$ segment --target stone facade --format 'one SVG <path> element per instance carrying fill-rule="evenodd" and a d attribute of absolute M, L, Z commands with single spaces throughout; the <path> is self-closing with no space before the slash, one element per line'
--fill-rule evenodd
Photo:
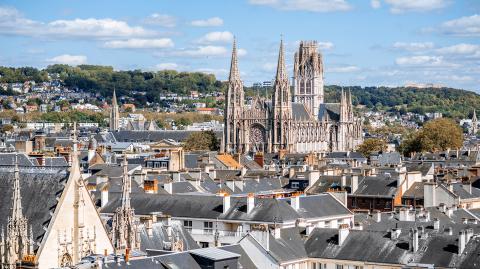
<path fill-rule="evenodd" d="M 295 55 L 295 60 L 292 97 L 285 61 L 283 43 L 281 41 L 276 76 L 273 88 L 273 95 L 271 99 L 256 97 L 250 104 L 246 104 L 244 98 L 243 84 L 239 74 L 236 41 L 233 46 L 232 57 L 224 115 L 224 133 L 222 145 L 224 151 L 229 153 L 264 152 L 276 152 L 283 150 L 294 153 L 342 151 L 353 150 L 362 142 L 362 124 L 360 120 L 354 117 L 350 93 L 342 90 L 340 103 L 325 103 L 323 85 L 323 63 L 321 54 L 317 52 L 317 42 L 300 42 L 300 49 Z"/>

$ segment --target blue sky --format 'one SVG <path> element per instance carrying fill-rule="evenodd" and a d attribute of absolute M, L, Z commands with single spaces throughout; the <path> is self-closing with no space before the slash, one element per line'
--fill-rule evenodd
<path fill-rule="evenodd" d="M 270 80 L 274 77 L 280 37 L 282 34 L 286 44 L 287 64 L 291 74 L 293 54 L 300 40 L 318 40 L 324 57 L 326 84 L 373 86 L 378 85 L 394 86 L 409 83 L 432 83 L 479 91 L 480 81 L 480 1 L 476 0 L 216 0 L 161 0 L 113 1 L 67 0 L 19 1 L 1 0 L 0 5 L 0 65 L 44 67 L 53 63 L 112 65 L 117 70 L 135 69 L 152 70 L 171 69 L 214 73 L 220 80 L 227 77 L 232 39 L 236 35 L 240 51 L 239 62 L 242 78 L 247 86 L 258 81 Z"/>

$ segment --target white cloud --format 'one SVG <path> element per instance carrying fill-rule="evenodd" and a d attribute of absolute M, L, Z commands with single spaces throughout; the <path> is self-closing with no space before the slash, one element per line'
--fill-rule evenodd
<path fill-rule="evenodd" d="M 413 42 L 409 43 L 403 42 L 397 42 L 393 44 L 394 49 L 398 49 L 410 51 L 418 51 L 432 49 L 434 46 L 435 45 L 431 42 Z"/>
<path fill-rule="evenodd" d="M 457 64 L 449 63 L 444 60 L 443 56 L 434 56 L 420 55 L 418 56 L 400 57 L 395 60 L 396 64 L 402 66 L 410 66 L 415 67 L 413 66 L 426 67 L 455 67 L 459 66 Z"/>
<path fill-rule="evenodd" d="M 333 48 L 334 46 L 335 45 L 331 42 L 318 42 L 318 48 L 322 50 L 328 50 Z"/>
<path fill-rule="evenodd" d="M 443 8 L 447 6 L 450 2 L 450 0 L 385 0 L 386 4 L 390 5 L 390 11 L 396 14 L 408 12 L 422 12 L 434 10 Z"/>
<path fill-rule="evenodd" d="M 197 41 L 198 43 L 202 43 L 207 44 L 205 43 L 224 42 L 222 43 L 232 42 L 234 37 L 232 33 L 228 31 L 219 31 L 215 32 L 211 32 L 206 34 Z"/>
<path fill-rule="evenodd" d="M 156 70 L 177 70 L 179 67 L 179 65 L 175 63 L 159 63 L 161 64 L 157 64 L 155 67 Z"/>
<path fill-rule="evenodd" d="M 104 43 L 104 47 L 118 49 L 122 48 L 133 49 L 150 49 L 165 48 L 169 48 L 174 47 L 174 42 L 170 38 L 148 39 L 139 39 L 133 38 L 135 39 L 122 40 L 118 40 L 108 41 Z"/>
<path fill-rule="evenodd" d="M 263 5 L 272 7 L 277 9 L 286 10 L 294 10 L 302 11 L 321 12 L 344 11 L 350 10 L 353 7 L 345 0 L 249 0 L 249 3 L 256 5 Z"/>
<path fill-rule="evenodd" d="M 327 67 L 326 72 L 335 73 L 344 73 L 355 72 L 360 70 L 360 68 L 356 66 L 342 66 L 340 67 L 334 67 L 328 68 Z"/>
<path fill-rule="evenodd" d="M 223 25 L 223 21 L 221 18 L 217 17 L 214 17 L 210 18 L 202 20 L 195 20 L 191 22 L 192 27 L 193 26 L 200 27 L 206 27 L 221 26 Z"/>
<path fill-rule="evenodd" d="M 380 0 L 371 0 L 371 7 L 375 9 L 377 9 L 381 7 L 381 3 Z"/>
<path fill-rule="evenodd" d="M 271 62 L 267 63 L 265 63 L 262 65 L 262 69 L 265 71 L 275 71 L 277 66 L 277 63 Z"/>
<path fill-rule="evenodd" d="M 480 15 L 476 14 L 475 15 L 462 17 L 460 18 L 444 22 L 439 28 L 440 32 L 445 34 L 458 36 L 475 37 L 480 37 Z"/>
<path fill-rule="evenodd" d="M 171 28 L 176 26 L 176 18 L 173 16 L 166 14 L 162 14 L 154 13 L 145 19 L 144 22 L 147 24 L 155 25 L 165 27 Z"/>
<path fill-rule="evenodd" d="M 200 46 L 195 48 L 189 49 L 177 50 L 170 55 L 184 57 L 182 56 L 195 57 L 210 57 L 208 56 L 217 57 L 221 57 L 230 56 L 231 54 L 231 49 L 227 49 L 226 47 L 222 46 L 207 45 L 205 46 Z M 247 50 L 239 48 L 237 51 L 238 56 L 243 56 L 247 54 Z"/>
<path fill-rule="evenodd" d="M 195 49 L 190 49 L 179 51 L 176 53 L 180 56 L 194 56 L 198 57 L 207 56 L 223 56 L 228 55 L 228 51 L 225 47 L 221 46 L 201 46 Z"/>
<path fill-rule="evenodd" d="M 99 19 L 92 18 L 84 19 L 62 20 L 57 20 L 49 22 L 43 22 L 31 20 L 26 18 L 15 9 L 13 8 L 0 7 L 0 33 L 33 36 L 73 37 L 109 38 L 116 37 L 148 36 L 155 33 L 138 26 L 129 26 L 126 22 L 109 18 Z"/>
<path fill-rule="evenodd" d="M 74 55 L 64 54 L 45 60 L 50 63 L 60 64 L 77 65 L 86 64 L 87 62 L 87 57 L 83 55 Z"/>
<path fill-rule="evenodd" d="M 436 51 L 442 54 L 480 54 L 480 47 L 479 45 L 460 43 L 462 44 L 452 45 L 454 46 L 444 47 L 439 49 Z"/>
<path fill-rule="evenodd" d="M 247 50 L 240 48 L 237 50 L 237 55 L 239 56 L 243 56 L 247 54 Z"/>

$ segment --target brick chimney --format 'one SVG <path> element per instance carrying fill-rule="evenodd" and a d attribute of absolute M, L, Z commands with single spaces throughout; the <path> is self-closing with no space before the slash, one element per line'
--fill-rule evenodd
<path fill-rule="evenodd" d="M 248 214 L 254 209 L 255 205 L 255 197 L 253 193 L 249 193 L 247 196 L 247 214 Z"/>
<path fill-rule="evenodd" d="M 347 238 L 349 233 L 349 228 L 348 224 L 340 224 L 338 234 L 338 242 L 339 246 L 341 246 Z"/>

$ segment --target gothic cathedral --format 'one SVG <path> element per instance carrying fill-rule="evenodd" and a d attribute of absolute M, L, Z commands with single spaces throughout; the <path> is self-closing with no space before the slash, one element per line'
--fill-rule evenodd
<path fill-rule="evenodd" d="M 351 99 L 351 93 L 342 91 L 340 103 L 324 103 L 323 64 L 322 55 L 317 52 L 317 41 L 302 41 L 295 55 L 293 83 L 293 97 L 291 91 L 290 84 L 285 62 L 283 41 L 281 41 L 279 50 L 277 70 L 271 99 L 255 97 L 250 104 L 245 103 L 243 84 L 239 76 L 236 42 L 234 40 L 224 115 L 224 133 L 222 147 L 225 152 L 230 153 L 265 152 L 269 153 L 284 150 L 291 153 L 325 152 L 354 150 L 362 141 L 362 124 L 360 120 L 354 117 Z"/>

